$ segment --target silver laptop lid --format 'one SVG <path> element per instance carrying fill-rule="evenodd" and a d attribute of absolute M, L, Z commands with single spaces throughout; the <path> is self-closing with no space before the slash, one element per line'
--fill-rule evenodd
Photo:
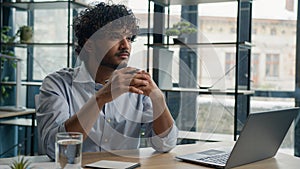
<path fill-rule="evenodd" d="M 261 160 L 275 156 L 291 124 L 299 112 L 299 108 L 291 108 L 289 109 L 285 109 L 270 111 L 256 113 L 252 113 L 248 116 L 247 120 L 235 145 L 228 160 L 225 168 L 230 168 L 249 163 Z"/>

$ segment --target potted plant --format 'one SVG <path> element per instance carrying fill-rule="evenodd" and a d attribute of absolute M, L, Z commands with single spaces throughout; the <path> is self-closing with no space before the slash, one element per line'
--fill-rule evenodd
<path fill-rule="evenodd" d="M 18 35 L 20 36 L 20 42 L 23 43 L 31 43 L 32 41 L 33 34 L 33 30 L 31 26 L 29 26 L 23 25 L 25 26 L 21 26 L 18 31 L 17 34 Z"/>
<path fill-rule="evenodd" d="M 10 166 L 11 169 L 26 169 L 30 168 L 30 166 L 31 162 L 27 159 L 25 159 L 23 155 L 21 158 L 19 154 L 17 158 L 17 159 L 12 161 L 11 165 Z"/>
<path fill-rule="evenodd" d="M 186 21 L 182 21 L 175 23 L 172 27 L 166 30 L 166 35 L 169 36 L 176 36 L 179 38 L 173 38 L 174 44 L 179 43 L 186 43 L 186 35 L 196 33 L 197 31 L 198 30 L 194 27 L 193 27 L 191 23 Z"/>

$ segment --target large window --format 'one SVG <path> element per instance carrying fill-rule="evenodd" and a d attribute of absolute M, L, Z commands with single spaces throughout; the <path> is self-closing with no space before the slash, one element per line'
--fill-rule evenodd
<path fill-rule="evenodd" d="M 253 2 L 253 8 L 252 29 L 257 31 L 252 36 L 252 42 L 255 46 L 251 49 L 253 59 L 258 52 L 260 54 L 259 63 L 252 59 L 252 69 L 256 68 L 258 70 L 250 70 L 253 72 L 260 72 L 261 75 L 251 74 L 251 78 L 253 81 L 253 90 L 266 90 L 289 91 L 294 91 L 295 87 L 295 57 L 296 34 L 297 4 L 297 0 L 257 0 Z M 264 7 L 272 3 L 272 9 L 266 8 Z"/>
<path fill-rule="evenodd" d="M 252 86 L 251 84 L 252 90 L 256 90 L 256 95 L 251 97 L 251 112 L 254 112 L 264 110 L 271 110 L 295 106 L 294 99 L 291 94 L 295 89 L 295 63 L 296 53 L 295 49 L 296 43 L 297 0 L 257 0 L 253 2 L 253 8 L 252 29 L 255 30 L 255 34 L 252 34 L 252 43 L 256 45 L 252 49 L 251 74 Z M 282 146 L 287 152 L 293 154 L 294 145 L 293 134 L 293 128 L 292 126 Z M 272 8 L 266 8 L 266 6 L 270 6 L 271 3 Z"/>
<path fill-rule="evenodd" d="M 237 2 L 226 2 L 222 3 L 215 3 L 199 4 L 198 7 L 199 17 L 198 21 L 199 41 L 201 43 L 232 43 L 236 41 L 237 35 Z M 234 89 L 235 79 L 236 49 L 235 45 L 225 45 L 221 46 L 213 45 L 207 48 L 203 47 L 199 48 L 200 53 L 199 60 L 201 64 L 199 64 L 199 81 L 203 83 L 202 81 L 208 81 L 213 88 Z M 218 96 L 200 95 L 198 98 L 199 109 L 198 114 L 198 131 L 207 132 L 212 134 L 218 134 L 232 136 L 234 127 L 234 97 L 230 96 Z M 206 75 L 203 66 L 208 68 L 208 75 Z M 219 67 L 222 71 L 218 72 Z M 226 138 L 233 138 L 231 137 L 223 137 Z"/>

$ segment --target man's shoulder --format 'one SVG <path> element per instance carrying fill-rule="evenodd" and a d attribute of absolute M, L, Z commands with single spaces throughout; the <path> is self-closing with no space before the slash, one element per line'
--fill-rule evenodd
<path fill-rule="evenodd" d="M 47 82 L 47 79 L 53 81 L 63 81 L 68 83 L 72 83 L 73 80 L 75 75 L 78 71 L 79 68 L 63 68 L 50 74 L 46 76 L 45 80 L 44 81 L 46 80 Z"/>
<path fill-rule="evenodd" d="M 73 76 L 76 71 L 77 68 L 63 68 L 59 70 L 58 70 L 47 75 L 47 77 L 60 77 L 64 78 L 68 77 Z"/>
<path fill-rule="evenodd" d="M 76 73 L 79 68 L 78 67 L 76 68 L 63 68 L 55 72 L 57 75 L 62 76 L 73 76 L 74 74 L 75 73 Z"/>

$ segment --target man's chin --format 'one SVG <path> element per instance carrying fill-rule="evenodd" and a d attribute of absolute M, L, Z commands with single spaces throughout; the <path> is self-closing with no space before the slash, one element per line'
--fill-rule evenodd
<path fill-rule="evenodd" d="M 122 62 L 119 64 L 109 64 L 101 63 L 100 66 L 108 67 L 116 70 L 117 69 L 121 69 L 127 67 L 128 63 L 127 65 L 127 62 Z"/>
<path fill-rule="evenodd" d="M 117 69 L 121 69 L 127 67 L 128 63 L 127 61 L 125 61 L 121 62 L 118 66 Z"/>

